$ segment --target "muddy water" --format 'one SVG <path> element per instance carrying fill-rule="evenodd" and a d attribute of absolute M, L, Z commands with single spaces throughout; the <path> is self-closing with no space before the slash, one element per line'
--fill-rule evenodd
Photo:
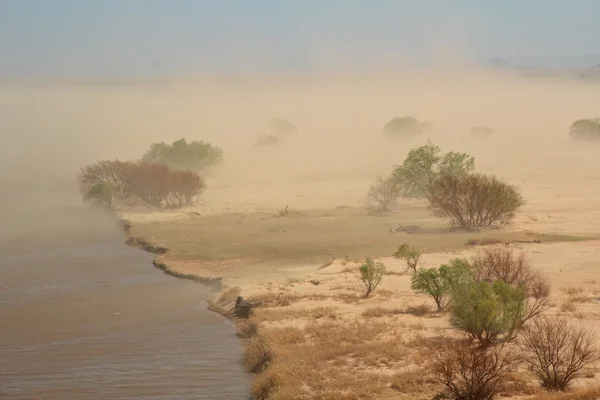
<path fill-rule="evenodd" d="M 26 207 L 1 214 L 0 239 L 0 398 L 13 399 L 246 399 L 248 380 L 239 362 L 241 347 L 230 322 L 205 309 L 206 289 L 197 284 L 167 276 L 151 266 L 152 256 L 123 244 L 124 238 L 112 218 L 74 205 L 45 208 Z"/>

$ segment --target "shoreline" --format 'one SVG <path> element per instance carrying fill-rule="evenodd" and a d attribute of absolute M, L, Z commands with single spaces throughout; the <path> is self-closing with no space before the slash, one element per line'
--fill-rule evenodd
<path fill-rule="evenodd" d="M 390 269 L 383 286 L 370 299 L 363 299 L 354 292 L 352 274 L 357 270 L 359 260 L 350 257 L 334 258 L 320 265 L 311 264 L 267 271 L 249 281 L 244 277 L 254 270 L 245 270 L 234 279 L 230 276 L 206 277 L 172 268 L 164 257 L 172 250 L 156 244 L 141 236 L 132 236 L 132 222 L 121 219 L 120 223 L 127 237 L 127 244 L 155 254 L 153 265 L 169 275 L 207 285 L 217 293 L 212 300 L 207 299 L 207 309 L 220 314 L 235 323 L 238 337 L 242 338 L 245 351 L 241 359 L 252 377 L 251 391 L 256 399 L 268 397 L 264 391 L 275 392 L 275 399 L 296 398 L 285 387 L 280 390 L 274 380 L 291 378 L 299 373 L 294 365 L 282 364 L 279 377 L 271 375 L 265 365 L 280 352 L 287 357 L 298 357 L 300 361 L 304 354 L 294 353 L 296 347 L 308 351 L 306 335 L 324 335 L 323 329 L 336 332 L 347 340 L 359 329 L 376 334 L 372 329 L 376 327 L 382 331 L 396 332 L 403 339 L 394 345 L 403 349 L 420 362 L 398 362 L 394 357 L 405 361 L 405 357 L 395 353 L 387 360 L 379 361 L 366 368 L 373 373 L 373 368 L 385 377 L 371 383 L 364 381 L 363 385 L 382 399 L 393 398 L 407 389 L 398 382 L 420 374 L 426 379 L 422 383 L 427 389 L 419 389 L 410 384 L 411 390 L 425 391 L 419 394 L 411 392 L 409 398 L 428 398 L 439 388 L 423 366 L 424 343 L 435 336 L 434 331 L 448 329 L 445 315 L 433 311 L 427 297 L 411 293 L 408 278 L 400 262 L 389 257 L 382 258 Z M 556 240 L 542 241 L 538 239 L 524 240 L 516 233 L 516 239 L 505 245 L 526 249 L 535 254 L 563 254 L 571 249 L 576 253 L 587 246 L 595 251 L 600 248 L 599 237 L 557 236 Z M 465 243 L 459 248 L 424 254 L 425 267 L 436 266 L 458 256 L 470 254 L 483 244 L 475 240 L 470 247 Z M 559 291 L 553 313 L 578 318 L 577 313 L 597 313 L 593 299 L 577 305 L 577 311 L 563 311 L 568 300 L 563 290 L 574 285 L 566 279 L 564 287 L 555 287 L 553 291 Z M 239 294 L 244 294 L 244 298 L 261 303 L 249 319 L 238 319 L 229 312 Z M 530 398 L 533 385 L 521 382 L 521 391 L 513 392 L 509 397 Z M 362 346 L 369 348 L 365 343 L 373 338 L 363 337 L 349 354 Z M 343 382 L 349 378 L 347 370 L 331 378 Z M 551 277 L 554 282 L 563 280 L 554 277 L 562 274 L 562 268 L 557 268 Z M 345 398 L 341 387 L 333 398 Z M 590 289 L 600 295 L 600 287 Z M 293 391 L 301 390 L 298 382 Z M 553 237 L 540 233 L 538 237 Z M 364 367 L 350 366 L 350 370 Z M 167 220 L 159 224 L 170 224 Z"/>

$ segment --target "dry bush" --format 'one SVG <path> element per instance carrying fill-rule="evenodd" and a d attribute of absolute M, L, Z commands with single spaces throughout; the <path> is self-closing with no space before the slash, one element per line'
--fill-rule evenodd
<path fill-rule="evenodd" d="M 516 211 L 524 205 L 524 201 L 517 187 L 504 182 L 496 177 L 483 174 L 456 175 L 448 174 L 439 178 L 436 182 L 428 197 L 430 207 L 437 216 L 450 219 L 451 225 L 466 229 L 489 226 L 498 222 L 506 222 L 513 218 Z"/>
<path fill-rule="evenodd" d="M 409 306 L 406 311 L 407 314 L 409 314 L 420 317 L 428 315 L 431 311 L 431 307 L 429 305 L 425 304 L 420 304 L 422 305 L 414 306 Z"/>
<path fill-rule="evenodd" d="M 324 294 L 314 293 L 301 294 L 293 293 L 287 293 L 279 292 L 281 293 L 266 292 L 251 296 L 249 300 L 257 307 L 284 307 L 303 300 L 325 300 L 331 297 Z"/>
<path fill-rule="evenodd" d="M 583 388 L 564 393 L 548 393 L 536 396 L 529 400 L 596 400 L 600 399 L 600 387 L 596 385 L 595 387 Z"/>
<path fill-rule="evenodd" d="M 238 324 L 238 336 L 245 338 L 251 338 L 256 336 L 258 332 L 258 323 L 253 318 L 245 320 L 241 320 Z"/>
<path fill-rule="evenodd" d="M 378 318 L 391 315 L 395 315 L 404 314 L 405 312 L 399 308 L 392 308 L 376 307 L 372 307 L 367 309 L 362 312 L 361 316 L 365 318 Z"/>
<path fill-rule="evenodd" d="M 376 180 L 374 184 L 370 186 L 367 196 L 369 207 L 379 212 L 384 213 L 390 211 L 390 207 L 394 207 L 396 200 L 400 197 L 401 191 L 401 187 L 396 180 L 391 177 L 384 177 L 380 175 L 376 177 Z"/>
<path fill-rule="evenodd" d="M 110 188 L 113 196 L 118 199 L 123 200 L 133 199 L 139 201 L 148 206 L 160 208 L 164 205 L 168 207 L 177 208 L 194 205 L 198 198 L 203 192 L 205 188 L 204 180 L 196 173 L 188 171 L 173 170 L 164 164 L 144 161 L 136 163 L 132 162 L 102 161 L 82 168 L 78 176 L 80 187 L 84 196 L 96 185 L 104 185 Z"/>
<path fill-rule="evenodd" d="M 575 327 L 568 324 L 566 320 L 554 317 L 541 317 L 531 321 L 523 330 L 519 342 L 521 353 L 521 360 L 526 366 L 539 380 L 542 386 L 550 390 L 566 390 L 573 379 L 585 376 L 586 370 L 594 363 L 600 359 L 600 354 L 598 350 L 595 335 L 581 327 Z"/>
<path fill-rule="evenodd" d="M 470 262 L 471 269 L 474 279 L 479 282 L 484 281 L 492 283 L 498 280 L 501 280 L 510 285 L 517 286 L 523 286 L 526 290 L 528 296 L 535 298 L 547 298 L 550 294 L 550 285 L 546 277 L 541 274 L 540 271 L 534 268 L 526 251 L 519 251 L 516 253 L 514 249 L 502 246 L 490 246 L 478 250 Z"/>
<path fill-rule="evenodd" d="M 422 393 L 435 394 L 435 391 L 440 389 L 439 380 L 426 369 L 419 368 L 414 370 L 398 373 L 392 376 L 391 388 L 401 393 L 411 394 Z"/>
<path fill-rule="evenodd" d="M 469 340 L 459 340 L 457 341 L 449 341 L 431 348 L 432 371 L 437 375 L 440 382 L 445 388 L 443 395 L 450 399 L 459 400 L 490 400 L 500 393 L 502 382 L 508 378 L 509 373 L 515 366 L 515 357 L 502 346 L 497 346 L 484 348 Z"/>
<path fill-rule="evenodd" d="M 242 361 L 244 365 L 250 373 L 258 373 L 265 369 L 273 358 L 273 351 L 265 339 L 260 336 L 255 336 L 248 340 L 243 357 Z"/>

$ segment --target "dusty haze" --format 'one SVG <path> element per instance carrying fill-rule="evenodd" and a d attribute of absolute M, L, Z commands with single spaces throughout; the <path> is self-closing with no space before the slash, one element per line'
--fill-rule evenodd
<path fill-rule="evenodd" d="M 206 140 L 225 149 L 225 163 L 209 177 L 209 184 L 223 189 L 218 196 L 209 187 L 204 200 L 242 201 L 255 198 L 267 206 L 291 203 L 298 207 L 337 204 L 341 195 L 353 204 L 365 195 L 366 185 L 376 175 L 401 162 L 410 148 L 423 143 L 429 138 L 444 149 L 470 152 L 475 156 L 478 170 L 495 173 L 521 185 L 528 200 L 535 202 L 543 187 L 553 186 L 547 196 L 555 196 L 554 190 L 568 184 L 570 194 L 597 195 L 600 159 L 595 146 L 571 143 L 568 136 L 569 125 L 576 119 L 596 116 L 600 95 L 597 84 L 562 78 L 525 78 L 484 69 L 445 69 L 392 73 L 375 71 L 360 75 L 325 73 L 315 77 L 221 80 L 198 78 L 173 79 L 158 83 L 5 83 L 0 95 L 0 127 L 6 144 L 0 148 L 0 156 L 5 166 L 0 173 L 7 189 L 2 197 L 12 208 L 25 202 L 16 194 L 28 189 L 27 203 L 42 204 L 64 189 L 74 194 L 73 178 L 81 166 L 106 158 L 139 158 L 151 142 L 170 141 L 183 137 L 189 140 Z M 418 138 L 394 140 L 383 136 L 380 129 L 391 117 L 411 115 L 433 124 L 432 130 Z M 252 145 L 270 117 L 282 117 L 294 123 L 300 131 L 281 146 L 259 148 Z M 497 132 L 489 138 L 474 138 L 469 133 L 471 126 L 489 126 Z M 339 181 L 340 185 L 317 184 L 329 180 Z M 295 184 L 301 181 L 312 187 L 301 189 Z"/>

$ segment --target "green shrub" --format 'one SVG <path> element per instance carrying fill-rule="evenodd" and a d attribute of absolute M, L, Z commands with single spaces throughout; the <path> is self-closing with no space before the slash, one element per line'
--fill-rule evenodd
<path fill-rule="evenodd" d="M 449 304 L 453 301 L 453 288 L 457 287 L 470 277 L 470 272 L 468 264 L 464 259 L 456 259 L 447 264 L 442 265 L 438 268 L 422 269 L 417 271 L 412 275 L 411 282 L 411 289 L 431 296 L 434 300 L 437 306 L 438 311 L 444 311 Z"/>
<path fill-rule="evenodd" d="M 488 346 L 513 340 L 516 336 L 517 331 L 521 328 L 526 320 L 531 317 L 527 311 L 525 290 L 521 287 L 511 286 L 500 280 L 493 283 L 470 280 L 454 289 L 454 300 L 451 310 L 450 322 L 453 327 L 463 331 L 478 341 L 484 346 Z"/>
<path fill-rule="evenodd" d="M 372 258 L 368 258 L 359 268 L 358 275 L 358 280 L 365 290 L 364 297 L 368 297 L 379 285 L 386 271 L 384 263 L 376 261 Z"/>
<path fill-rule="evenodd" d="M 92 185 L 83 195 L 83 199 L 85 202 L 89 202 L 97 204 L 101 204 L 110 207 L 112 203 L 113 195 L 113 190 L 109 183 L 101 182 Z"/>
<path fill-rule="evenodd" d="M 193 141 L 189 143 L 184 138 L 175 141 L 170 145 L 163 142 L 151 144 L 150 148 L 143 156 L 142 161 L 161 163 L 173 168 L 200 172 L 205 169 L 213 167 L 219 164 L 223 161 L 223 154 L 222 149 L 203 141 Z"/>
<path fill-rule="evenodd" d="M 474 158 L 466 153 L 450 152 L 440 155 L 441 149 L 428 140 L 426 144 L 417 148 L 410 150 L 406 158 L 402 164 L 395 167 L 393 171 L 393 177 L 402 189 L 402 193 L 405 197 L 416 198 L 427 198 L 431 193 L 440 177 L 448 175 L 453 176 L 463 176 L 468 174 L 474 170 L 475 166 Z"/>
<path fill-rule="evenodd" d="M 407 243 L 403 243 L 394 254 L 395 258 L 406 260 L 407 268 L 413 271 L 413 273 L 417 271 L 417 266 L 419 261 L 422 254 L 420 250 L 411 246 Z"/>

